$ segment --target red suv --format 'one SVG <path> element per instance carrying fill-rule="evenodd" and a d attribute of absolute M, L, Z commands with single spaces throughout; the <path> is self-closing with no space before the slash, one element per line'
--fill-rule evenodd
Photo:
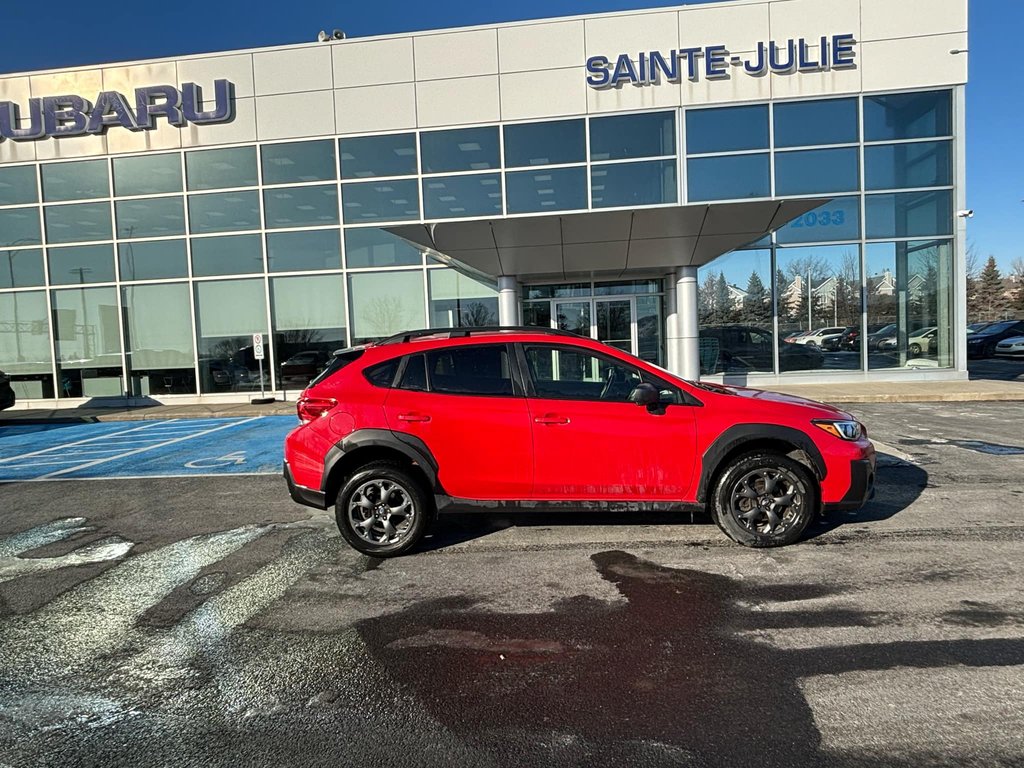
<path fill-rule="evenodd" d="M 438 511 L 476 509 L 674 509 L 707 509 L 727 536 L 748 547 L 775 547 L 795 542 L 818 511 L 859 509 L 871 495 L 875 472 L 875 451 L 860 422 L 829 405 L 752 389 L 690 382 L 610 346 L 569 333 L 535 328 L 479 328 L 412 331 L 360 348 L 341 351 L 298 400 L 299 426 L 286 437 L 284 473 L 293 500 L 323 510 L 333 505 L 341 534 L 356 550 L 375 557 L 398 556 L 415 547 Z"/>

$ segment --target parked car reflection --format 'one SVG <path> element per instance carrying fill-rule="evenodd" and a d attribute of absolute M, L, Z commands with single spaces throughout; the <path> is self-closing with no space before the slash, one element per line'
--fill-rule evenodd
<path fill-rule="evenodd" d="M 821 369 L 824 357 L 818 347 L 780 342 L 775 346 L 772 332 L 766 329 L 747 325 L 704 326 L 700 331 L 702 350 L 702 374 L 772 372 L 774 367 L 773 346 L 778 347 L 780 368 L 782 372 Z"/>

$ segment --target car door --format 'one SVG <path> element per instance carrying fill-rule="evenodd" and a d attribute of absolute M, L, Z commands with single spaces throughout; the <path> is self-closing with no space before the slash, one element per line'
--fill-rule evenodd
<path fill-rule="evenodd" d="M 445 347 L 407 356 L 401 364 L 396 384 L 388 393 L 384 407 L 389 427 L 392 431 L 422 441 L 437 462 L 439 480 L 446 493 L 454 497 L 475 500 L 503 500 L 524 498 L 532 488 L 532 436 L 529 409 L 516 373 L 512 347 L 505 344 L 472 344 Z"/>
<path fill-rule="evenodd" d="M 525 371 L 530 412 L 533 424 L 534 478 L 532 497 L 547 500 L 685 500 L 695 464 L 695 421 L 692 407 L 683 403 L 682 392 L 640 369 L 614 357 L 571 345 L 537 343 L 521 345 L 520 359 Z M 662 389 L 667 404 L 650 410 L 628 401 L 631 391 L 644 380 Z"/>

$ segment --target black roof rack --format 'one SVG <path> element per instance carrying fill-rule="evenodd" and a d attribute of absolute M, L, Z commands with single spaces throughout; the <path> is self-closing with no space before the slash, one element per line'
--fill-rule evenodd
<path fill-rule="evenodd" d="M 580 335 L 568 331 L 534 326 L 478 326 L 472 327 L 424 329 L 401 332 L 376 342 L 376 346 L 399 343 L 405 343 L 418 338 L 447 335 L 448 338 L 455 338 L 466 337 L 480 333 L 512 332 L 550 335 L 580 338 Z"/>

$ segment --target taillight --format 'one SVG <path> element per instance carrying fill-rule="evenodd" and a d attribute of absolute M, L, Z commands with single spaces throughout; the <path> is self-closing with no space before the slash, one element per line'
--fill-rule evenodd
<path fill-rule="evenodd" d="M 301 397 L 297 402 L 297 411 L 298 417 L 303 424 L 308 423 L 323 416 L 337 405 L 337 401 L 329 398 Z"/>

